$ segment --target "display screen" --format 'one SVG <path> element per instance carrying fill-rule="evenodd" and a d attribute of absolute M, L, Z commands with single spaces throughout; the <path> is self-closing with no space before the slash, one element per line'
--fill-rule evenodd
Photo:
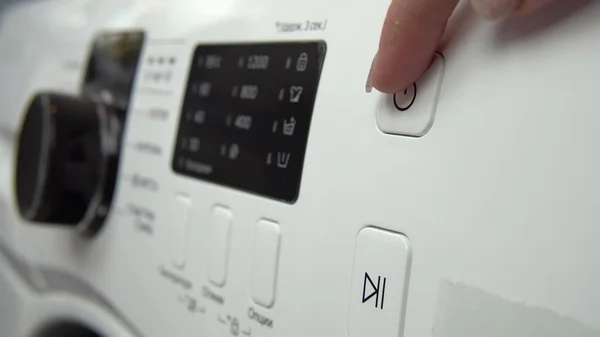
<path fill-rule="evenodd" d="M 325 42 L 299 42 L 198 46 L 194 53 L 181 114 L 172 164 L 173 170 L 177 173 L 291 203 L 295 202 L 299 192 L 303 165 L 313 110 L 326 51 Z"/>

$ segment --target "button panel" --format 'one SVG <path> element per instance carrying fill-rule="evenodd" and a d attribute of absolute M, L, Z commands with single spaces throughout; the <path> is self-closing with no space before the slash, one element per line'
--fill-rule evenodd
<path fill-rule="evenodd" d="M 250 290 L 251 296 L 254 301 L 261 306 L 269 308 L 274 306 L 280 244 L 280 230 L 278 224 L 267 220 L 261 220 L 256 224 L 253 251 L 253 260 Z"/>
<path fill-rule="evenodd" d="M 417 82 L 410 86 L 405 90 L 392 95 L 387 95 L 381 94 L 376 114 L 377 124 L 380 130 L 389 134 L 417 137 L 422 137 L 429 131 L 433 124 L 444 71 L 444 58 L 440 55 L 436 53 L 433 63 L 423 76 Z"/>
<path fill-rule="evenodd" d="M 352 276 L 347 327 L 349 337 L 366 337 L 375 335 L 379 337 L 401 337 L 403 331 L 406 299 L 411 261 L 411 248 L 407 237 L 401 234 L 374 228 L 365 228 L 359 232 L 356 241 L 353 272 Z"/>
<path fill-rule="evenodd" d="M 173 170 L 177 173 L 288 202 L 294 202 L 298 195 L 304 158 L 315 100 L 326 48 L 324 41 L 312 42 L 300 42 L 224 45 L 202 45 L 197 47 L 194 54 L 182 109 L 172 164 Z"/>
<path fill-rule="evenodd" d="M 210 224 L 209 222 L 208 245 L 209 252 L 208 255 L 208 279 L 216 286 L 224 286 L 226 281 L 230 239 L 230 233 L 233 215 L 228 209 L 220 206 L 213 208 Z"/>

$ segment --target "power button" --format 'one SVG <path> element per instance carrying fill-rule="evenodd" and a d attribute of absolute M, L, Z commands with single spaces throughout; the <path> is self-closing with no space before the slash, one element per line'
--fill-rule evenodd
<path fill-rule="evenodd" d="M 429 68 L 421 78 L 408 88 L 393 95 L 380 94 L 376 115 L 377 126 L 383 132 L 390 135 L 394 135 L 414 137 L 421 137 L 427 133 L 431 128 L 433 124 L 444 71 L 444 59 L 441 54 L 437 54 Z"/>
<path fill-rule="evenodd" d="M 393 99 L 394 104 L 396 108 L 401 111 L 405 111 L 409 109 L 414 103 L 416 99 L 417 95 L 417 86 L 415 82 L 413 85 L 401 92 L 394 94 Z"/>

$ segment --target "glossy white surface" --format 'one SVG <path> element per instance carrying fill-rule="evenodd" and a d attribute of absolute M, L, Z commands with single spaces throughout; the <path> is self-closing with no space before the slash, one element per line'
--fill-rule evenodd
<path fill-rule="evenodd" d="M 27 98 L 40 87 L 77 93 L 91 37 L 99 30 L 142 28 L 149 33 L 143 56 L 166 52 L 178 57 L 170 82 L 160 86 L 171 95 L 153 95 L 143 90 L 145 66 L 140 68 L 131 110 L 149 112 L 132 114 L 126 129 L 126 141 L 150 140 L 164 147 L 159 157 L 124 148 L 114 212 L 100 235 L 91 241 L 68 231 L 23 224 L 14 216 L 11 183 L 12 146 L 3 140 L 0 164 L 0 197 L 7 202 L 8 220 L 0 225 L 1 243 L 36 266 L 68 271 L 90 284 L 144 336 L 231 336 L 234 318 L 240 331 L 251 331 L 251 336 L 346 336 L 354 250 L 358 231 L 371 225 L 406 234 L 410 240 L 413 254 L 404 330 L 404 337 L 453 337 L 452 331 L 467 331 L 463 337 L 479 337 L 478 331 L 495 324 L 453 316 L 462 330 L 441 321 L 440 313 L 451 313 L 454 305 L 438 293 L 448 281 L 477 288 L 522 307 L 535 307 L 600 332 L 600 247 L 596 244 L 600 231 L 600 164 L 597 145 L 600 141 L 598 103 L 600 1 L 562 1 L 532 18 L 490 23 L 479 18 L 465 5 L 458 8 L 440 50 L 445 55 L 445 68 L 433 126 L 424 138 L 400 137 L 381 133 L 376 124 L 376 109 L 383 95 L 364 93 L 364 82 L 377 47 L 381 24 L 389 1 L 307 0 L 301 2 L 265 0 L 89 1 L 48 1 L 17 9 L 4 18 L 0 34 L 0 125 L 15 132 Z M 172 174 L 170 163 L 186 74 L 194 46 L 200 43 L 305 40 L 321 39 L 327 42 L 327 54 L 315 106 L 298 201 L 293 206 Z M 275 304 L 270 310 L 255 305 L 250 295 L 254 225 L 263 217 L 279 222 L 282 237 Z M 210 229 L 213 205 L 225 205 L 233 215 L 226 283 L 221 289 L 208 281 L 207 270 L 212 261 Z M 168 207 L 176 193 L 186 193 L 192 201 L 185 270 L 170 271 L 171 228 Z M 156 213 L 152 234 L 139 230 L 127 204 L 143 205 Z M 325 31 L 279 32 L 276 22 L 328 21 Z M 158 194 L 133 188 L 128 177 L 135 173 L 154 178 L 161 185 Z M 190 283 L 188 288 L 164 276 L 164 268 Z M 585 336 L 565 322 L 565 337 Z M 40 312 L 32 308 L 35 314 L 23 313 L 23 324 L 30 325 Z M 167 119 L 151 118 L 156 108 L 168 111 Z M 530 336 L 546 336 L 542 325 L 533 327 Z"/>
<path fill-rule="evenodd" d="M 111 336 L 132 337 L 139 336 L 135 330 L 128 326 L 127 322 L 121 320 L 120 316 L 109 307 L 98 304 L 83 296 L 63 291 L 57 291 L 43 281 L 42 273 L 36 273 L 29 265 L 19 271 L 29 273 L 31 278 L 37 279 L 33 284 L 25 281 L 23 274 L 19 274 L 4 256 L 0 256 L 0 293 L 2 300 L 0 304 L 0 330 L 3 336 L 28 337 L 36 336 L 47 337 L 40 332 L 60 322 L 75 322 L 91 329 L 102 336 Z"/>
<path fill-rule="evenodd" d="M 188 228 L 190 220 L 189 218 L 190 208 L 192 207 L 190 199 L 186 196 L 182 195 L 177 195 L 174 197 L 172 209 L 173 211 L 169 217 L 172 232 L 171 251 L 171 256 L 172 262 L 176 267 L 181 268 L 185 266 L 187 255 Z"/>

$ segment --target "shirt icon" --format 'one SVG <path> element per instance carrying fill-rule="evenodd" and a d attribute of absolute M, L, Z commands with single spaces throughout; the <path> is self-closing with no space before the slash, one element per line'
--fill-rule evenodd
<path fill-rule="evenodd" d="M 303 92 L 303 87 L 301 86 L 291 86 L 290 89 L 290 102 L 293 103 L 297 103 L 300 101 L 300 97 Z"/>

